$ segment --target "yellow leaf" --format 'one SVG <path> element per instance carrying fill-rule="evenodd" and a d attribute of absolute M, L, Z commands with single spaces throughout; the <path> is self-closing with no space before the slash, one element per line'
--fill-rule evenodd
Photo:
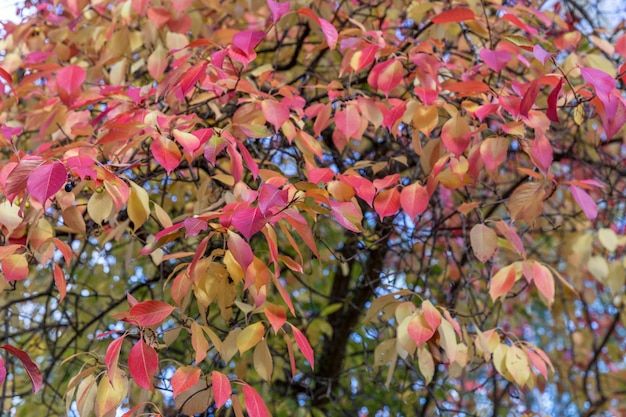
<path fill-rule="evenodd" d="M 439 344 L 444 350 L 450 362 L 454 362 L 456 358 L 457 350 L 457 341 L 456 337 L 455 332 L 451 324 L 447 321 L 443 320 L 438 328 L 440 336 Z"/>
<path fill-rule="evenodd" d="M 611 229 L 607 228 L 603 228 L 598 231 L 598 237 L 600 242 L 607 251 L 613 252 L 617 249 L 618 245 L 618 238 L 616 233 Z"/>
<path fill-rule="evenodd" d="M 396 356 L 396 338 L 392 338 L 384 341 L 377 345 L 374 352 L 374 367 L 382 366 L 390 362 L 392 358 Z"/>
<path fill-rule="evenodd" d="M 124 377 L 122 369 L 117 368 L 114 372 L 112 385 L 108 377 L 104 376 L 100 379 L 97 390 L 97 416 L 101 417 L 112 411 L 116 410 L 126 396 L 128 389 L 128 379 Z"/>
<path fill-rule="evenodd" d="M 418 366 L 421 373 L 424 378 L 424 382 L 426 386 L 429 385 L 433 378 L 434 377 L 435 365 L 433 358 L 431 354 L 427 348 L 419 348 L 417 353 L 418 357 Z"/>
<path fill-rule="evenodd" d="M 143 225 L 148 218 L 150 213 L 149 202 L 149 197 L 147 191 L 138 185 L 131 181 L 130 181 L 130 195 L 127 209 L 129 218 L 133 222 L 134 230 L 136 230 Z"/>
<path fill-rule="evenodd" d="M 78 413 L 80 417 L 88 417 L 92 412 L 96 403 L 97 389 L 95 377 L 93 375 L 89 375 L 78 385 L 76 398 Z M 102 379 L 106 379 L 106 377 Z"/>
<path fill-rule="evenodd" d="M 253 362 L 255 369 L 261 378 L 266 381 L 270 382 L 272 374 L 273 368 L 273 360 L 268 347 L 266 339 L 262 339 L 257 345 L 254 351 L 253 358 Z"/>
<path fill-rule="evenodd" d="M 608 263 L 604 257 L 600 256 L 592 256 L 589 260 L 587 265 L 589 272 L 593 275 L 595 279 L 601 282 L 604 282 L 604 279 L 608 276 L 609 272 L 609 267 Z"/>
<path fill-rule="evenodd" d="M 525 183 L 515 189 L 509 201 L 509 209 L 511 214 L 511 218 L 513 221 L 522 220 L 530 224 L 534 222 L 537 217 L 543 212 L 543 201 L 545 193 L 541 183 L 537 181 Z"/>
<path fill-rule="evenodd" d="M 102 224 L 103 221 L 108 218 L 113 214 L 114 206 L 113 202 L 111 198 L 107 192 L 94 192 L 88 201 L 87 208 L 88 212 L 93 221 L 98 224 Z"/>
<path fill-rule="evenodd" d="M 261 322 L 257 322 L 244 328 L 241 332 L 237 337 L 236 342 L 237 348 L 241 354 L 245 353 L 248 350 L 255 346 L 260 342 L 263 337 L 264 331 L 265 330 L 263 325 Z"/>
<path fill-rule="evenodd" d="M 516 346 L 510 346 L 506 354 L 505 364 L 508 371 L 511 375 L 515 383 L 523 387 L 530 377 L 530 369 L 527 355 L 525 354 L 523 350 Z"/>

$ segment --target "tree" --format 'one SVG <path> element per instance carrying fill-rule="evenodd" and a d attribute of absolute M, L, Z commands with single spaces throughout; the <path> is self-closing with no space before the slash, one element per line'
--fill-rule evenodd
<path fill-rule="evenodd" d="M 3 409 L 21 415 L 164 415 L 273 416 L 312 415 L 599 415 L 623 412 L 626 389 L 623 366 L 626 199 L 624 65 L 626 42 L 623 24 L 604 31 L 574 2 L 423 1 L 371 0 L 297 2 L 192 0 L 39 0 L 34 14 L 4 26 L 0 120 L 0 183 L 2 359 L 0 363 Z"/>

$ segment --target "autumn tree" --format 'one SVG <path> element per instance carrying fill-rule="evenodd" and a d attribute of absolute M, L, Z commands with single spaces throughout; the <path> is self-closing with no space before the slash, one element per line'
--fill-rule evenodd
<path fill-rule="evenodd" d="M 18 23 L 5 22 L 1 43 L 0 165 L 0 323 L 0 407 L 11 415 L 313 416 L 372 415 L 615 415 L 624 412 L 626 389 L 624 291 L 626 263 L 626 158 L 624 85 L 626 36 L 623 23 L 604 29 L 580 2 L 358 0 L 343 1 L 205 0 L 38 0 Z"/>

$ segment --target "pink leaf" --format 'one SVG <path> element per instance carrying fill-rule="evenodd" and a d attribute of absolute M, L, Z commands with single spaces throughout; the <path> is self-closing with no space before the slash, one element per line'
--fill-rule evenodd
<path fill-rule="evenodd" d="M 173 390 L 173 396 L 176 397 L 181 393 L 194 386 L 198 381 L 201 375 L 201 370 L 194 366 L 184 366 L 177 369 L 172 377 L 170 382 Z"/>
<path fill-rule="evenodd" d="M 398 59 L 391 59 L 378 64 L 373 67 L 368 76 L 368 83 L 376 90 L 380 90 L 384 92 L 387 97 L 390 91 L 397 87 L 404 78 L 404 69 L 401 63 Z"/>
<path fill-rule="evenodd" d="M 290 8 L 290 1 L 282 3 L 277 2 L 273 0 L 267 0 L 267 2 L 272 14 L 272 19 L 275 24 L 280 18 L 284 15 L 289 12 Z"/>
<path fill-rule="evenodd" d="M 541 64 L 545 64 L 546 60 L 552 56 L 553 54 L 550 53 L 545 50 L 538 44 L 536 44 L 533 48 L 533 53 L 534 57 L 543 63 Z"/>
<path fill-rule="evenodd" d="M 240 49 L 242 51 L 249 55 L 265 36 L 265 32 L 261 31 L 245 30 L 237 33 L 233 38 L 233 45 Z"/>
<path fill-rule="evenodd" d="M 275 100 L 267 99 L 262 102 L 261 105 L 263 114 L 266 120 L 273 125 L 274 125 L 275 131 L 278 131 L 285 121 L 289 120 L 290 113 L 288 107 L 281 103 Z"/>
<path fill-rule="evenodd" d="M 540 85 L 539 83 L 540 79 L 536 79 L 531 82 L 526 91 L 522 99 L 520 106 L 520 115 L 527 117 L 530 110 L 535 102 L 535 101 L 540 89 Z"/>
<path fill-rule="evenodd" d="M 382 220 L 386 217 L 395 215 L 398 211 L 400 207 L 400 193 L 397 188 L 392 188 L 383 191 L 376 196 L 374 200 L 374 208 Z"/>
<path fill-rule="evenodd" d="M 538 166 L 540 170 L 547 173 L 553 161 L 553 152 L 552 147 L 549 141 L 546 137 L 542 132 L 536 132 L 536 137 L 533 142 L 532 147 L 532 151 L 534 159 Z"/>
<path fill-rule="evenodd" d="M 338 33 L 335 27 L 328 21 L 320 17 L 318 22 L 327 42 L 327 44 L 330 50 L 333 50 L 336 46 L 338 38 Z"/>
<path fill-rule="evenodd" d="M 407 330 L 409 335 L 417 345 L 419 345 L 427 341 L 434 335 L 435 329 L 431 328 L 428 324 L 423 316 L 419 315 L 410 320 Z"/>
<path fill-rule="evenodd" d="M 433 23 L 438 24 L 452 23 L 476 19 L 473 11 L 467 8 L 460 7 L 454 9 L 448 10 L 441 13 L 431 19 Z"/>
<path fill-rule="evenodd" d="M 228 249 L 232 254 L 235 260 L 242 268 L 245 274 L 250 264 L 254 261 L 254 256 L 251 249 L 249 244 L 242 238 L 237 234 L 231 231 L 228 231 L 228 236 L 227 245 Z"/>
<path fill-rule="evenodd" d="M 0 358 L 0 387 L 4 382 L 5 380 L 7 375 L 7 371 L 3 360 L 1 356 Z"/>
<path fill-rule="evenodd" d="M 247 411 L 250 417 L 269 417 L 270 415 L 268 410 L 262 398 L 254 388 L 247 384 L 243 384 L 242 390 L 244 394 Z"/>
<path fill-rule="evenodd" d="M 402 209 L 413 219 L 418 215 L 424 212 L 428 206 L 429 200 L 429 194 L 425 187 L 417 182 L 403 188 L 400 197 Z"/>
<path fill-rule="evenodd" d="M 289 202 L 288 199 L 288 191 L 277 187 L 269 183 L 264 183 L 259 190 L 258 202 L 258 206 L 265 215 L 285 208 Z"/>
<path fill-rule="evenodd" d="M 293 333 L 294 333 L 294 337 L 299 348 L 304 357 L 308 360 L 310 364 L 312 369 L 314 369 L 314 353 L 312 348 L 309 342 L 304 334 L 298 329 L 295 326 L 291 325 Z"/>
<path fill-rule="evenodd" d="M 158 324 L 170 316 L 172 312 L 175 308 L 169 304 L 158 300 L 150 300 L 137 303 L 131 308 L 129 314 L 140 326 L 150 326 Z"/>
<path fill-rule="evenodd" d="M 52 196 L 67 182 L 67 172 L 63 164 L 59 162 L 54 163 L 41 166 L 34 170 L 28 178 L 27 183 L 27 189 L 29 193 L 43 205 Z"/>
<path fill-rule="evenodd" d="M 262 229 L 267 222 L 267 220 L 260 208 L 256 207 L 249 207 L 238 211 L 232 216 L 231 221 L 232 226 L 244 236 L 249 241 L 251 237 Z"/>
<path fill-rule="evenodd" d="M 589 220 L 594 220 L 597 216 L 598 212 L 598 208 L 596 203 L 589 195 L 589 194 L 577 186 L 571 185 L 570 188 L 572 195 L 574 199 L 581 208 Z"/>
<path fill-rule="evenodd" d="M 581 75 L 587 82 L 593 86 L 599 99 L 606 105 L 606 103 L 610 94 L 616 86 L 616 80 L 608 74 L 600 70 L 593 68 L 580 68 Z"/>
<path fill-rule="evenodd" d="M 503 50 L 491 50 L 484 47 L 480 52 L 480 56 L 487 66 L 494 71 L 498 72 L 502 70 L 509 63 L 511 59 L 511 55 L 509 51 Z"/>
<path fill-rule="evenodd" d="M 63 68 L 58 71 L 56 77 L 56 81 L 59 88 L 58 92 L 60 97 L 64 104 L 71 105 L 80 93 L 81 88 L 86 78 L 86 70 L 77 65 L 72 65 Z"/>
<path fill-rule="evenodd" d="M 128 364 L 131 376 L 138 386 L 142 388 L 154 391 L 153 379 L 158 367 L 158 356 L 155 350 L 145 342 L 142 337 L 131 349 L 128 360 Z"/>
<path fill-rule="evenodd" d="M 340 111 L 335 114 L 335 123 L 340 132 L 343 133 L 346 138 L 356 137 L 356 135 L 359 131 L 361 126 L 361 118 L 357 106 L 352 104 L 348 104 L 344 109 Z"/>
<path fill-rule="evenodd" d="M 166 171 L 169 175 L 179 165 L 182 156 L 179 149 L 173 141 L 161 135 L 157 135 L 152 143 L 151 150 L 153 155 L 156 160 Z"/>
<path fill-rule="evenodd" d="M 122 336 L 110 343 L 106 350 L 105 359 L 105 363 L 107 371 L 107 375 L 112 386 L 115 373 L 116 371 L 117 373 L 120 352 L 124 340 L 124 336 Z"/>
<path fill-rule="evenodd" d="M 342 202 L 330 201 L 332 213 L 335 219 L 339 223 L 345 228 L 354 232 L 360 232 L 361 228 L 361 223 L 363 215 L 359 208 L 351 202 Z"/>
<path fill-rule="evenodd" d="M 555 292 L 554 277 L 548 268 L 538 262 L 534 262 L 533 267 L 533 279 L 537 288 L 542 295 L 547 299 L 549 307 L 554 302 Z"/>
<path fill-rule="evenodd" d="M 217 408 L 221 408 L 230 398 L 232 394 L 232 390 L 229 378 L 225 375 L 217 371 L 212 371 L 211 375 L 212 385 L 213 392 Z"/>
<path fill-rule="evenodd" d="M 559 120 L 557 112 L 557 107 L 558 97 L 563 84 L 563 78 L 561 78 L 559 82 L 555 88 L 551 92 L 547 100 L 548 108 L 546 114 L 549 119 L 554 122 L 559 123 Z"/>
<path fill-rule="evenodd" d="M 43 385 L 43 378 L 41 373 L 39 369 L 35 363 L 31 359 L 27 353 L 11 345 L 5 344 L 0 347 L 8 352 L 13 356 L 19 359 L 22 363 L 31 381 L 33 388 L 33 393 L 37 393 Z"/>

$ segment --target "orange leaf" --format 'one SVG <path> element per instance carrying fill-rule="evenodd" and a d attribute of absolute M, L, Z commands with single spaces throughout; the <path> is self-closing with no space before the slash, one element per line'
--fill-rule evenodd
<path fill-rule="evenodd" d="M 533 279 L 540 293 L 546 298 L 549 308 L 554 301 L 555 293 L 554 277 L 549 269 L 543 265 L 538 262 L 534 262 L 533 269 Z"/>
<path fill-rule="evenodd" d="M 62 302 L 66 295 L 66 282 L 64 273 L 62 269 L 58 264 L 54 264 L 54 280 L 58 290 L 59 290 L 60 297 L 59 302 Z"/>
<path fill-rule="evenodd" d="M 194 366 L 184 366 L 177 369 L 171 379 L 171 384 L 173 391 L 173 396 L 175 397 L 184 391 L 190 388 L 195 385 L 198 381 L 200 377 L 201 373 L 200 369 Z"/>
<path fill-rule="evenodd" d="M 1 269 L 4 274 L 7 281 L 11 281 L 22 280 L 28 277 L 29 271 L 28 262 L 24 254 L 12 254 L 3 259 L 1 263 Z"/>
<path fill-rule="evenodd" d="M 517 275 L 516 269 L 514 265 L 508 265 L 498 271 L 492 278 L 490 282 L 490 287 L 489 292 L 492 299 L 494 301 L 500 297 L 508 293 L 515 283 Z"/>
<path fill-rule="evenodd" d="M 269 302 L 266 302 L 264 312 L 270 323 L 276 335 L 281 327 L 285 324 L 286 320 L 286 312 L 285 308 L 279 305 L 273 304 Z"/>

